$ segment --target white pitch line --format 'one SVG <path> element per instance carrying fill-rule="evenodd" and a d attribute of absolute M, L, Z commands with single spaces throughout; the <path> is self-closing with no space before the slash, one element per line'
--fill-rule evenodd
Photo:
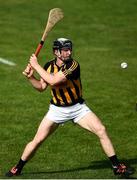
<path fill-rule="evenodd" d="M 0 63 L 6 64 L 10 66 L 14 66 L 17 65 L 13 62 L 6 59 L 0 57 Z"/>

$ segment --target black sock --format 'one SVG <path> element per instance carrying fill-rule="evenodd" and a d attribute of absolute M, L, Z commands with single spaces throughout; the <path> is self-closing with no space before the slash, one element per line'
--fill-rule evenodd
<path fill-rule="evenodd" d="M 28 161 L 23 161 L 21 158 L 16 166 L 16 168 L 18 168 L 19 170 L 23 170 L 22 169 L 26 163 Z"/>
<path fill-rule="evenodd" d="M 120 164 L 118 159 L 116 155 L 112 155 L 114 156 L 109 157 L 110 161 L 111 161 L 112 165 L 113 168 L 119 165 Z"/>

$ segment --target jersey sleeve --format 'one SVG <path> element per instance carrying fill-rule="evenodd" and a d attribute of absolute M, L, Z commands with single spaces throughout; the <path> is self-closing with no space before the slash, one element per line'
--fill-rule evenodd
<path fill-rule="evenodd" d="M 51 63 L 49 62 L 47 62 L 44 66 L 44 70 L 45 68 L 46 72 Z"/>
<path fill-rule="evenodd" d="M 80 76 L 80 66 L 78 62 L 74 61 L 71 61 L 67 63 L 61 70 L 63 74 L 64 74 L 67 79 L 78 79 Z"/>

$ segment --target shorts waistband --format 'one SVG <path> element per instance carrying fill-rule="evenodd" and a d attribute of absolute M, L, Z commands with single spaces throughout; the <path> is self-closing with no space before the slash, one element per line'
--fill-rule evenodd
<path fill-rule="evenodd" d="M 63 105 L 55 104 L 51 99 L 50 104 L 52 104 L 58 107 L 67 107 L 75 105 L 79 103 L 82 104 L 85 102 L 84 99 L 80 99 L 80 100 L 73 102 L 75 103 L 68 104 L 67 105 L 65 104 Z"/>

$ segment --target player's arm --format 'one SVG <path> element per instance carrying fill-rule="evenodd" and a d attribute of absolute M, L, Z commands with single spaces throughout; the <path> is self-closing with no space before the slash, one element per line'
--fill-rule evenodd
<path fill-rule="evenodd" d="M 64 75 L 61 71 L 58 72 L 54 75 L 47 72 L 39 65 L 37 65 L 35 70 L 36 70 L 39 75 L 40 75 L 43 80 L 44 78 L 44 82 L 45 80 L 49 85 L 53 86 L 62 82 L 65 82 L 66 81 L 66 77 Z"/>
<path fill-rule="evenodd" d="M 37 80 L 34 76 L 30 76 L 32 77 L 28 78 L 33 87 L 37 90 L 41 92 L 45 90 L 46 89 L 48 85 L 42 78 L 39 80 Z"/>
<path fill-rule="evenodd" d="M 23 72 L 23 74 L 27 77 L 29 81 L 35 89 L 41 92 L 45 90 L 46 89 L 48 85 L 42 78 L 39 80 L 36 79 L 34 75 L 33 76 L 34 71 L 30 64 L 28 64 L 26 68 Z"/>
<path fill-rule="evenodd" d="M 30 59 L 30 63 L 33 68 L 34 68 L 44 81 L 45 81 L 52 86 L 58 84 L 62 82 L 65 82 L 66 80 L 66 78 L 64 74 L 60 71 L 58 73 L 54 74 L 55 75 L 49 73 L 46 71 L 38 64 L 36 56 L 33 54 Z"/>

